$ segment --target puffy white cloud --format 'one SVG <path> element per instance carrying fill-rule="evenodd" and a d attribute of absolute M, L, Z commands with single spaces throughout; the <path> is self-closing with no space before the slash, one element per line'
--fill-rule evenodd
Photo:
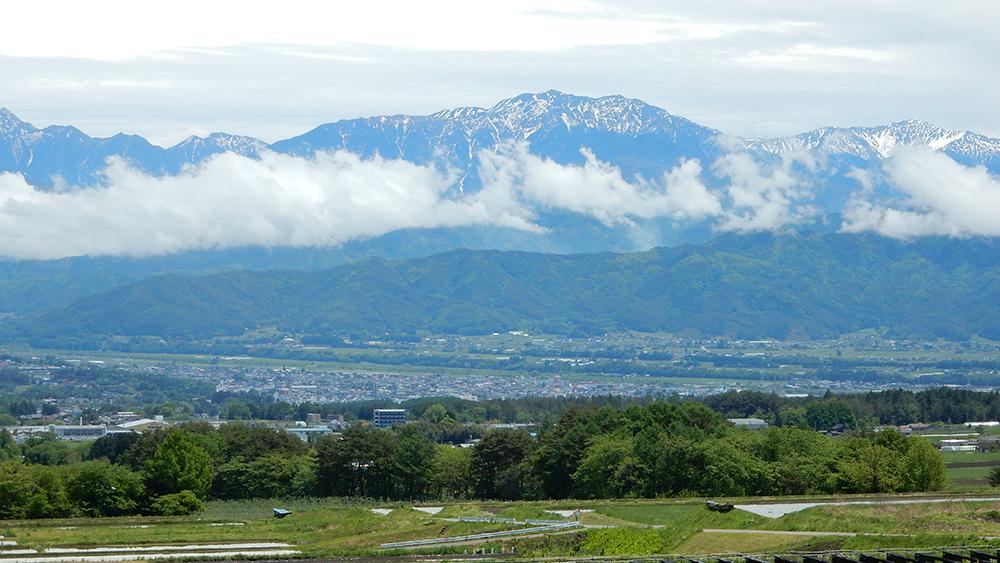
<path fill-rule="evenodd" d="M 852 200 L 845 211 L 845 222 L 841 230 L 849 232 L 872 230 L 888 236 L 903 238 L 930 235 L 943 235 L 961 237 L 980 235 L 1000 237 L 1000 179 L 992 175 L 982 166 L 966 167 L 942 153 L 927 148 L 899 147 L 882 167 L 888 182 L 906 196 L 905 200 L 892 206 L 857 198 Z"/>
<path fill-rule="evenodd" d="M 812 195 L 807 183 L 794 172 L 794 164 L 801 163 L 811 169 L 816 165 L 805 153 L 790 153 L 778 164 L 767 166 L 757 161 L 747 152 L 735 152 L 720 157 L 713 165 L 714 172 L 720 177 L 728 177 L 730 183 L 727 189 L 728 200 L 732 203 L 717 227 L 719 230 L 744 232 L 780 229 L 806 221 L 819 213 L 818 209 L 804 202 Z"/>
<path fill-rule="evenodd" d="M 348 152 L 322 153 L 308 158 L 265 152 L 258 161 L 226 152 L 172 176 L 150 176 L 131 167 L 123 160 L 113 158 L 105 171 L 106 187 L 85 189 L 63 186 L 50 192 L 33 188 L 19 174 L 0 174 L 0 255 L 21 259 L 49 259 L 80 255 L 153 255 L 196 249 L 248 246 L 332 246 L 353 239 L 375 237 L 398 229 L 494 225 L 538 232 L 544 231 L 533 222 L 537 210 L 563 210 L 588 215 L 610 226 L 624 226 L 636 231 L 638 219 L 665 217 L 678 221 L 710 219 L 723 215 L 723 192 L 709 190 L 701 180 L 702 170 L 698 160 L 686 160 L 657 179 L 624 180 L 621 171 L 585 151 L 584 165 L 564 165 L 530 154 L 526 143 L 480 153 L 483 188 L 456 195 L 457 171 L 376 157 L 364 160 Z M 740 206 L 753 207 L 761 202 L 741 201 Z"/>
<path fill-rule="evenodd" d="M 625 228 L 642 247 L 659 244 L 659 237 L 643 219 L 667 218 L 679 223 L 704 220 L 720 231 L 780 230 L 810 220 L 818 214 L 804 169 L 821 170 L 825 167 L 798 153 L 771 163 L 762 163 L 746 152 L 729 152 L 711 164 L 711 173 L 727 181 L 721 188 L 708 188 L 700 161 L 684 160 L 658 178 L 625 179 L 620 170 L 586 151 L 581 165 L 563 165 L 530 153 L 526 142 L 479 153 L 482 189 L 456 194 L 459 172 L 433 163 L 422 165 L 376 157 L 364 160 L 348 152 L 322 153 L 308 158 L 265 152 L 258 161 L 229 153 L 215 156 L 174 176 L 150 176 L 119 160 L 111 160 L 106 171 L 106 187 L 83 189 L 65 186 L 47 191 L 31 187 L 19 174 L 0 174 L 0 255 L 21 259 L 49 259 L 80 255 L 154 255 L 197 249 L 249 246 L 321 246 L 380 235 L 400 229 L 489 225 L 543 232 L 534 222 L 538 211 L 567 211 L 592 217 L 608 226 Z M 866 184 L 844 210 L 844 232 L 873 231 L 900 238 L 925 235 L 1000 236 L 1000 180 L 981 167 L 967 167 L 934 150 L 902 147 L 878 171 L 850 171 L 848 175 Z M 893 205 L 876 201 L 873 183 L 885 181 L 906 197 Z"/>
<path fill-rule="evenodd" d="M 634 182 L 625 181 L 619 168 L 598 160 L 591 151 L 582 150 L 586 162 L 581 166 L 567 166 L 530 154 L 526 143 L 504 147 L 495 154 L 485 151 L 479 155 L 484 165 L 481 169 L 485 192 L 501 192 L 548 209 L 561 209 L 591 216 L 609 226 L 631 223 L 636 218 L 670 217 L 677 220 L 688 219 L 700 219 L 720 214 L 722 209 L 718 195 L 710 192 L 701 180 L 701 166 L 698 160 L 686 160 L 656 180 L 637 178 Z"/>
<path fill-rule="evenodd" d="M 259 161 L 229 153 L 219 155 L 176 176 L 154 177 L 141 173 L 120 160 L 112 160 L 106 172 L 107 188 L 42 191 L 29 186 L 20 175 L 0 174 L 0 254 L 17 258 L 55 258 L 77 255 L 150 255 L 200 248 L 221 248 L 247 245 L 284 246 L 333 245 L 357 237 L 377 236 L 396 229 L 481 224 L 503 224 L 530 229 L 534 227 L 519 217 L 527 214 L 511 202 L 479 199 L 475 197 L 453 198 L 444 195 L 456 179 L 454 171 L 443 173 L 431 166 L 420 166 L 402 160 L 362 159 L 349 153 L 339 152 L 308 159 L 266 152 Z"/>

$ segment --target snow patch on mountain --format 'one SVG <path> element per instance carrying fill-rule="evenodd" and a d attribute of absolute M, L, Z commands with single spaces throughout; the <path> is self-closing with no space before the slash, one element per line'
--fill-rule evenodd
<path fill-rule="evenodd" d="M 925 147 L 976 160 L 991 159 L 1000 156 L 1000 139 L 993 139 L 967 132 L 952 131 L 919 120 L 907 120 L 876 127 L 822 128 L 792 137 L 773 139 L 747 139 L 746 144 L 748 149 L 780 154 L 798 150 L 818 151 L 827 154 L 844 154 L 870 160 L 889 158 L 899 146 Z"/>

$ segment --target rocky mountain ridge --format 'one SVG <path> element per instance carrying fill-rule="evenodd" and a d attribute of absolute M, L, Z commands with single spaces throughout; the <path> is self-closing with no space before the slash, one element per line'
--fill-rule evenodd
<path fill-rule="evenodd" d="M 826 127 L 794 136 L 772 139 L 740 139 L 703 126 L 636 99 L 618 95 L 598 98 L 580 97 L 552 90 L 536 94 L 524 94 L 501 101 L 491 108 L 464 107 L 440 111 L 427 116 L 394 115 L 344 120 L 325 124 L 303 134 L 268 145 L 255 138 L 216 132 L 204 138 L 194 136 L 170 148 L 157 147 L 139 136 L 122 133 L 108 138 L 91 138 L 75 127 L 54 125 L 39 129 L 17 118 L 10 110 L 0 108 L 0 172 L 20 173 L 40 188 L 54 185 L 58 179 L 74 186 L 99 185 L 108 158 L 117 157 L 152 175 L 176 174 L 185 164 L 195 164 L 224 151 L 255 158 L 263 149 L 308 157 L 318 151 L 346 150 L 368 158 L 376 154 L 385 158 L 424 163 L 443 156 L 449 165 L 475 173 L 477 151 L 494 149 L 500 143 L 529 141 L 531 152 L 564 164 L 582 163 L 581 149 L 588 149 L 603 160 L 621 167 L 626 176 L 671 168 L 681 158 L 713 159 L 739 146 L 759 158 L 801 151 L 854 157 L 868 162 L 888 158 L 898 146 L 919 146 L 939 150 L 961 162 L 993 167 L 1000 163 L 1000 140 L 968 132 L 951 131 L 914 119 L 873 127 Z"/>

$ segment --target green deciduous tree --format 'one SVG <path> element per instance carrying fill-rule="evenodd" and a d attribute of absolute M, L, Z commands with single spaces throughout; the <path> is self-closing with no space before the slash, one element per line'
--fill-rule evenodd
<path fill-rule="evenodd" d="M 111 463 L 117 463 L 120 457 L 139 440 L 140 434 L 131 432 L 121 433 L 109 434 L 94 441 L 87 458 L 94 460 L 105 458 Z"/>
<path fill-rule="evenodd" d="M 815 430 L 827 430 L 839 424 L 843 424 L 849 428 L 854 426 L 856 419 L 855 415 L 849 406 L 842 402 L 837 400 L 825 400 L 823 401 L 815 401 L 808 404 L 806 408 L 806 420 L 810 426 Z"/>
<path fill-rule="evenodd" d="M 62 477 L 54 468 L 38 465 L 26 465 L 18 461 L 0 462 L 0 519 L 39 518 L 55 518 L 68 516 L 71 508 Z"/>
<path fill-rule="evenodd" d="M 470 493 L 471 485 L 471 449 L 446 445 L 438 445 L 431 466 L 431 490 L 434 495 L 443 498 L 464 498 Z"/>
<path fill-rule="evenodd" d="M 420 419 L 424 419 L 433 424 L 438 424 L 448 417 L 447 409 L 442 405 L 437 402 L 426 409 Z"/>
<path fill-rule="evenodd" d="M 628 496 L 637 488 L 639 476 L 638 467 L 639 461 L 634 454 L 634 438 L 626 435 L 609 435 L 597 438 L 587 450 L 578 468 L 572 476 L 573 496 L 579 498 L 617 498 Z"/>
<path fill-rule="evenodd" d="M 911 443 L 903 459 L 902 470 L 903 490 L 912 491 L 934 491 L 939 490 L 944 486 L 946 479 L 946 467 L 941 453 L 926 439 L 917 437 L 911 437 L 906 440 Z"/>
<path fill-rule="evenodd" d="M 151 511 L 153 514 L 166 516 L 182 516 L 205 511 L 204 503 L 191 490 L 184 490 L 178 493 L 169 494 L 158 497 L 151 505 Z"/>
<path fill-rule="evenodd" d="M 209 454 L 202 448 L 198 446 L 193 436 L 184 430 L 176 430 L 171 432 L 158 448 L 146 468 L 146 483 L 150 490 L 159 495 L 179 493 L 186 490 L 192 492 L 200 499 L 204 499 L 212 483 L 213 468 Z"/>
<path fill-rule="evenodd" d="M 301 455 L 306 453 L 310 448 L 307 444 L 295 436 L 278 429 L 255 426 L 251 427 L 241 423 L 230 423 L 220 427 L 219 434 L 225 438 L 225 454 L 228 459 L 242 458 L 246 460 L 250 460 L 267 455 L 278 454 L 288 456 Z"/>
<path fill-rule="evenodd" d="M 66 486 L 70 501 L 84 515 L 90 517 L 130 515 L 137 512 L 145 492 L 141 474 L 132 471 L 126 467 L 113 465 L 104 459 L 84 462 L 73 467 L 71 476 L 67 480 Z"/>
<path fill-rule="evenodd" d="M 0 429 L 0 461 L 12 459 L 16 459 L 21 457 L 21 453 L 20 449 L 17 445 L 15 439 L 11 433 L 5 429 Z"/>
<path fill-rule="evenodd" d="M 223 499 L 275 498 L 309 496 L 314 494 L 315 482 L 315 461 L 311 456 L 303 455 L 288 457 L 278 454 L 263 456 L 248 462 L 239 457 L 218 467 L 213 480 L 211 494 L 212 498 Z"/>
<path fill-rule="evenodd" d="M 861 438 L 855 438 L 845 447 L 846 453 L 839 463 L 838 481 L 841 491 L 852 493 L 872 493 L 895 492 L 901 488 L 900 469 L 903 456 L 897 451 Z"/>

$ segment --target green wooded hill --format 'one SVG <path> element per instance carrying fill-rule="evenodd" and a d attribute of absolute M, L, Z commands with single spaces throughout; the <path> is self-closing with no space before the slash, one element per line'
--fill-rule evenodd
<path fill-rule="evenodd" d="M 288 332 L 317 335 L 403 333 L 424 329 L 438 333 L 469 334 L 522 330 L 559 334 L 597 334 L 612 330 L 658 331 L 735 338 L 825 337 L 871 327 L 886 328 L 888 337 L 967 339 L 972 334 L 1000 340 L 1000 240 L 925 238 L 906 242 L 867 234 L 776 234 L 727 235 L 707 243 L 624 254 L 557 255 L 517 252 L 459 250 L 411 260 L 366 259 L 326 271 L 243 271 L 196 277 L 162 275 L 82 299 L 68 306 L 46 310 L 21 326 L 19 335 L 49 345 L 61 339 L 100 335 L 153 335 L 168 338 L 194 339 L 243 333 L 247 328 L 276 326 Z"/>

